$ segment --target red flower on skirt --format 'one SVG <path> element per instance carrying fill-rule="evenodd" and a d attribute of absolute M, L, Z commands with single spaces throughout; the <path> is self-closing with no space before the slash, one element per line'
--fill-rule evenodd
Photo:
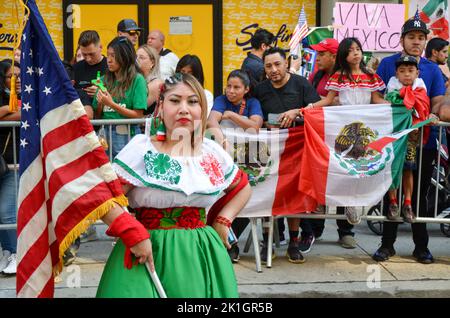
<path fill-rule="evenodd" d="M 145 228 L 150 229 L 154 229 L 159 227 L 161 219 L 164 217 L 164 213 L 157 209 L 146 209 L 141 211 L 140 211 L 137 216 L 138 220 L 143 224 Z"/>
<path fill-rule="evenodd" d="M 195 228 L 199 227 L 200 223 L 201 223 L 200 216 L 198 209 L 191 208 L 187 207 L 181 214 L 178 218 L 177 222 L 177 226 L 185 228 Z"/>

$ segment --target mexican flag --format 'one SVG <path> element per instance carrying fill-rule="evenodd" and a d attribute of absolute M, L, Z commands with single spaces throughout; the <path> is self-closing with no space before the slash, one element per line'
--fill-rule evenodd
<path fill-rule="evenodd" d="M 371 142 L 411 127 L 411 112 L 403 106 L 379 105 L 354 105 L 318 108 L 306 110 L 304 114 L 305 122 L 305 143 L 300 170 L 299 190 L 306 196 L 314 198 L 318 203 L 333 206 L 368 206 L 376 204 L 392 185 L 395 189 L 400 184 L 406 150 L 407 134 L 400 136 L 392 142 L 387 144 L 379 151 L 367 147 Z"/>
<path fill-rule="evenodd" d="M 238 216 L 255 217 L 292 214 L 315 210 L 316 204 L 315 200 L 302 193 L 298 188 L 300 177 L 300 163 L 302 162 L 304 145 L 304 126 L 287 129 L 275 129 L 271 130 L 261 129 L 258 134 L 248 133 L 241 129 L 228 124 L 226 129 L 222 124 L 222 131 L 231 146 L 227 150 L 234 159 L 240 169 L 247 173 L 252 190 L 251 199 Z"/>

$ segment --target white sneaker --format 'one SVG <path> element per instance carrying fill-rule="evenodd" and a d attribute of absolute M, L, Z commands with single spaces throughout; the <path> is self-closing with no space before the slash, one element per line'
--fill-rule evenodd
<path fill-rule="evenodd" d="M 3 270 L 3 273 L 9 275 L 14 275 L 16 274 L 17 266 L 17 254 L 13 254 L 8 258 L 9 262 L 8 266 Z"/>
<path fill-rule="evenodd" d="M 5 250 L 1 251 L 0 252 L 0 273 L 8 266 L 9 262 L 8 258 L 12 255 L 11 254 L 9 251 Z"/>

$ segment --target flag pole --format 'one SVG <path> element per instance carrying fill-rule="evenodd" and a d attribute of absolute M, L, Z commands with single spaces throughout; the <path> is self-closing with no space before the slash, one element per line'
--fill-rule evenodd
<path fill-rule="evenodd" d="M 152 271 L 149 264 L 149 261 L 145 261 L 145 266 L 157 290 L 160 297 L 161 298 L 167 298 L 167 296 L 164 290 L 156 271 Z"/>

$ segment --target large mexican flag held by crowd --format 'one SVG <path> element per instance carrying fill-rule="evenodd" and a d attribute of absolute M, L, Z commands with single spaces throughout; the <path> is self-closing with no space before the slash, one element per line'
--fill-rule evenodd
<path fill-rule="evenodd" d="M 247 173 L 252 189 L 252 195 L 250 200 L 239 216 L 255 217 L 292 214 L 314 210 L 316 205 L 315 201 L 299 191 L 298 186 L 300 175 L 300 165 L 302 161 L 304 145 L 304 126 L 289 129 L 261 130 L 257 133 L 247 133 L 242 129 L 227 125 L 228 129 L 222 126 L 223 133 L 231 146 L 226 149 L 234 159 L 240 169 Z"/>
<path fill-rule="evenodd" d="M 308 110 L 304 112 L 305 124 L 305 140 L 303 154 L 303 159 L 299 168 L 301 172 L 299 183 L 299 192 L 315 199 L 318 203 L 333 206 L 369 206 L 377 203 L 392 185 L 395 189 L 400 185 L 408 135 L 404 135 L 377 151 L 366 146 L 382 137 L 411 127 L 411 112 L 403 106 L 379 105 L 350 105 L 348 106 L 328 107 Z"/>

